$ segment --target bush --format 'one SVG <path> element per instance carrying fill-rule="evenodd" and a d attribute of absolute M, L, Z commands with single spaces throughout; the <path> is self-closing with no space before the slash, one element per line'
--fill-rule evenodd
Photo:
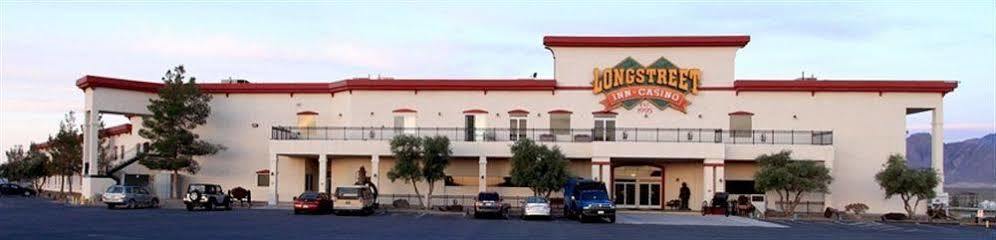
<path fill-rule="evenodd" d="M 866 204 L 860 203 L 852 203 L 845 206 L 845 212 L 851 212 L 859 216 L 864 214 L 865 213 L 869 210 L 869 208 Z"/>

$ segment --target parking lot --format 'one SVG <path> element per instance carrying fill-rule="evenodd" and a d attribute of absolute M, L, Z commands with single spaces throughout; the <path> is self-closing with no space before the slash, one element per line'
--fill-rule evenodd
<path fill-rule="evenodd" d="M 471 219 L 465 216 L 391 212 L 379 212 L 372 216 L 298 215 L 283 210 L 237 209 L 231 211 L 193 212 L 177 209 L 110 210 L 96 207 L 72 207 L 39 198 L 3 197 L 0 201 L 0 239 L 320 239 L 570 239 L 905 239 L 995 239 L 994 231 L 976 227 L 870 223 L 851 224 L 827 222 L 797 222 L 785 221 L 763 222 L 783 227 L 767 227 L 759 226 L 745 227 L 709 225 L 626 223 L 622 221 L 616 224 L 600 223 L 582 224 L 566 219 L 556 219 L 549 221 L 524 221 L 517 219 Z M 682 216 L 672 216 L 674 221 L 683 221 Z"/>

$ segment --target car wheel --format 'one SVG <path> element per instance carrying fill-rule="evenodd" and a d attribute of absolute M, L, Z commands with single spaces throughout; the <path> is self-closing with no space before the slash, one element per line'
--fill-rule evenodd
<path fill-rule="evenodd" d="M 232 202 L 230 200 L 226 199 L 224 203 L 224 210 L 228 211 L 232 210 Z"/>
<path fill-rule="evenodd" d="M 610 216 L 609 219 L 609 223 L 615 223 L 616 221 L 616 216 Z"/>
<path fill-rule="evenodd" d="M 192 204 L 186 204 L 186 209 L 189 211 L 193 211 L 194 209 L 194 205 Z"/>
<path fill-rule="evenodd" d="M 158 199 L 152 199 L 150 203 L 150 207 L 153 208 L 159 208 L 159 203 Z"/>
<path fill-rule="evenodd" d="M 299 215 L 300 213 L 300 211 L 296 209 L 293 211 L 294 216 L 295 215 Z"/>
<path fill-rule="evenodd" d="M 212 211 L 214 210 L 214 206 L 215 204 L 213 200 L 209 200 L 205 205 L 205 209 L 208 211 Z"/>
<path fill-rule="evenodd" d="M 115 205 L 113 204 L 107 204 L 107 208 L 110 209 L 114 209 L 115 207 Z"/>
<path fill-rule="evenodd" d="M 30 197 L 31 195 L 31 193 L 27 191 L 24 191 L 23 194 L 24 197 Z"/>
<path fill-rule="evenodd" d="M 132 209 L 137 208 L 137 205 L 133 198 L 132 200 L 127 201 L 127 208 Z"/>

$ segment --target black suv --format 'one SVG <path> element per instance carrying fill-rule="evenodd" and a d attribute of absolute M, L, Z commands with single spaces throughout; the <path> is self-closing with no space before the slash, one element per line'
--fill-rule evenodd
<path fill-rule="evenodd" d="M 232 204 L 231 197 L 226 194 L 220 185 L 212 184 L 190 184 L 188 186 L 187 193 L 183 200 L 187 210 L 192 211 L 197 207 L 203 207 L 207 210 L 212 210 L 216 207 L 221 207 L 225 210 L 232 210 Z"/>

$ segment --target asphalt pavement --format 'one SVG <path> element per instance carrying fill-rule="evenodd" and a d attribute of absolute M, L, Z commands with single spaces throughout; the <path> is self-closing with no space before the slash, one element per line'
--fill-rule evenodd
<path fill-rule="evenodd" d="M 807 240 L 830 239 L 901 239 L 905 240 L 922 239 L 996 239 L 996 233 L 992 230 L 979 227 L 946 225 L 866 223 L 802 222 L 781 221 L 769 222 L 783 227 L 681 225 L 668 224 L 580 223 L 566 219 L 557 219 L 546 221 L 525 221 L 517 219 L 474 219 L 460 215 L 442 215 L 405 212 L 380 212 L 371 216 L 296 215 L 287 210 L 237 209 L 230 211 L 200 211 L 190 212 L 179 209 L 133 209 L 111 210 L 103 208 L 70 206 L 41 198 L 0 197 L 0 239 L 413 239 L 681 239 L 803 239 Z"/>

